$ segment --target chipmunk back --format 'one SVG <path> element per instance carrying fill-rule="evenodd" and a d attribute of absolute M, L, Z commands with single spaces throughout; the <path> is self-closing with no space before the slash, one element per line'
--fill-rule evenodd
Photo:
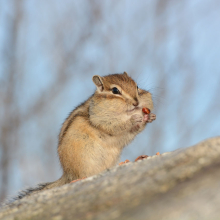
<path fill-rule="evenodd" d="M 63 174 L 61 178 L 54 182 L 41 184 L 36 188 L 25 190 L 16 198 L 21 198 L 32 193 L 62 185 L 69 183 L 74 180 L 88 177 L 104 171 L 114 166 L 118 163 L 123 148 L 133 140 L 137 134 L 143 130 L 148 122 L 151 122 L 156 119 L 154 114 L 147 115 L 142 112 L 142 108 L 146 107 L 153 110 L 153 103 L 151 93 L 145 90 L 138 88 L 134 80 L 125 72 L 122 74 L 115 74 L 102 77 L 97 75 L 93 76 L 93 81 L 97 88 L 95 92 L 90 98 L 73 110 L 63 124 L 59 135 L 58 152 L 61 165 L 63 170 Z"/>

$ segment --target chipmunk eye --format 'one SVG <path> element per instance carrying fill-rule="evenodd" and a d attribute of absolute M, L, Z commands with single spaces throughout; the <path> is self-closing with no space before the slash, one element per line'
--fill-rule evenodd
<path fill-rule="evenodd" d="M 113 88 L 112 89 L 112 93 L 115 94 L 121 94 L 119 90 L 115 87 Z"/>

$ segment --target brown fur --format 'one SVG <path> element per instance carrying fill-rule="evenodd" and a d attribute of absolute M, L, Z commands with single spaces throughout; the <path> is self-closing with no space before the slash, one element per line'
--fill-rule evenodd
<path fill-rule="evenodd" d="M 131 116 L 138 113 L 142 117 L 142 107 L 147 107 L 152 110 L 153 106 L 151 95 L 149 92 L 140 89 L 138 95 L 136 83 L 125 73 L 123 74 L 115 74 L 102 77 L 95 77 L 94 81 L 98 87 L 103 86 L 102 91 L 97 90 L 93 96 L 73 111 L 64 123 L 60 136 L 60 142 L 58 148 L 59 157 L 64 173 L 64 177 L 67 182 L 97 174 L 117 164 L 119 158 L 122 150 L 138 133 L 144 129 L 146 123 L 142 123 L 138 130 L 133 128 L 133 121 L 131 120 Z M 111 88 L 112 85 L 118 85 L 122 90 L 122 95 L 116 95 L 112 93 Z M 140 103 L 138 108 L 132 113 L 128 112 L 133 106 L 137 99 Z M 127 96 L 122 96 L 124 92 Z"/>

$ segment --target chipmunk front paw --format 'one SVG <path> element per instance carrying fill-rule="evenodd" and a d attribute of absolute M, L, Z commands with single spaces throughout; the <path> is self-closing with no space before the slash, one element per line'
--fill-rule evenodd
<path fill-rule="evenodd" d="M 131 120 L 133 126 L 134 125 L 141 123 L 143 121 L 143 117 L 142 116 L 138 114 L 135 114 L 131 116 Z"/>
<path fill-rule="evenodd" d="M 141 126 L 141 125 L 143 122 L 143 116 L 136 114 L 131 116 L 131 121 L 132 125 L 131 132 L 135 132 L 139 130 Z"/>
<path fill-rule="evenodd" d="M 150 123 L 156 119 L 156 115 L 152 113 L 148 114 L 145 114 L 143 120 L 145 123 Z"/>
<path fill-rule="evenodd" d="M 148 116 L 148 118 L 146 122 L 150 123 L 156 119 L 156 115 L 152 113 L 151 112 Z"/>

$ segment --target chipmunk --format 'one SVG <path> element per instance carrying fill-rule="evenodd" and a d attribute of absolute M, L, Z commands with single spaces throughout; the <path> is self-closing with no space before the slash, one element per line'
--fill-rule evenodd
<path fill-rule="evenodd" d="M 131 142 L 135 137 L 139 133 L 145 128 L 146 124 L 156 119 L 156 114 L 146 114 L 142 112 L 142 108 L 146 107 L 153 110 L 153 103 L 151 93 L 139 88 L 133 79 L 125 72 L 122 74 L 114 74 L 101 77 L 97 75 L 93 76 L 93 81 L 97 88 L 94 94 L 87 100 L 72 111 L 64 122 L 59 135 L 58 152 L 60 161 L 63 171 L 61 178 L 54 182 L 39 184 L 37 188 L 32 188 L 21 192 L 17 199 L 19 199 L 34 192 L 64 185 L 74 180 L 85 178 L 102 172 L 114 166 L 118 163 L 123 148 Z"/>

